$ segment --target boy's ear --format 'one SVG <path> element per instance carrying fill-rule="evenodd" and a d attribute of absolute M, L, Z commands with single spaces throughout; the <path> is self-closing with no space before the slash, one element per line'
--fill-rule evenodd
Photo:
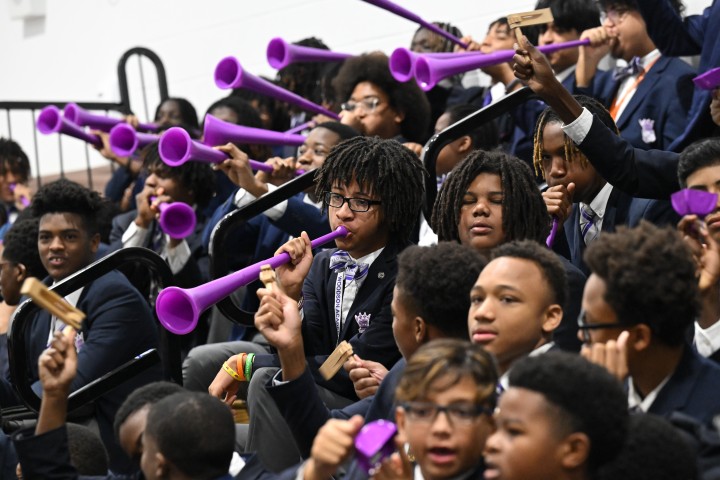
<path fill-rule="evenodd" d="M 97 253 L 101 238 L 99 233 L 95 233 L 90 239 L 90 244 L 92 253 Z"/>
<path fill-rule="evenodd" d="M 458 146 L 457 148 L 457 152 L 461 154 L 464 154 L 468 152 L 472 149 L 472 140 L 470 136 L 466 135 L 460 138 L 461 141 Z"/>
<path fill-rule="evenodd" d="M 417 344 L 420 345 L 428 341 L 428 327 L 424 320 L 419 316 L 418 316 L 413 319 L 414 335 Z"/>
<path fill-rule="evenodd" d="M 630 329 L 628 329 L 630 336 L 628 340 L 628 346 L 629 344 L 634 351 L 641 351 L 647 349 L 652 341 L 653 334 L 649 326 L 641 323 Z"/>
<path fill-rule="evenodd" d="M 27 269 L 25 265 L 21 263 L 17 263 L 17 273 L 16 280 L 18 284 L 22 285 L 22 284 L 27 277 Z"/>
<path fill-rule="evenodd" d="M 405 421 L 406 421 L 405 411 L 400 407 L 396 407 L 395 413 L 397 430 L 398 430 L 397 437 L 397 441 L 402 443 L 406 443 L 406 425 Z"/>
<path fill-rule="evenodd" d="M 155 452 L 156 464 L 156 478 L 169 478 L 170 464 L 168 459 L 160 452 Z"/>
<path fill-rule="evenodd" d="M 575 470 L 581 468 L 587 462 L 590 450 L 590 440 L 585 433 L 575 432 L 569 435 L 564 439 L 559 451 L 561 456 L 560 461 L 563 468 L 567 470 Z"/>
<path fill-rule="evenodd" d="M 396 115 L 394 117 L 394 121 L 398 124 L 402 123 L 404 120 L 406 116 L 405 112 L 399 111 L 400 110 L 395 110 Z"/>
<path fill-rule="evenodd" d="M 549 334 L 553 332 L 560 324 L 563 316 L 563 311 L 561 306 L 557 304 L 553 304 L 548 307 L 545 312 L 544 317 L 542 324 L 542 328 L 543 332 Z"/>

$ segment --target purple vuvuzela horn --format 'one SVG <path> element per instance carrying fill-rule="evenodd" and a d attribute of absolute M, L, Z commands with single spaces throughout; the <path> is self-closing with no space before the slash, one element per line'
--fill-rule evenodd
<path fill-rule="evenodd" d="M 216 85 L 221 89 L 244 88 L 297 106 L 303 109 L 316 113 L 325 115 L 336 120 L 340 120 L 338 115 L 294 93 L 275 85 L 270 82 L 251 74 L 243 69 L 239 61 L 234 57 L 229 56 L 221 60 L 216 67 L 214 75 Z"/>
<path fill-rule="evenodd" d="M 161 135 L 137 132 L 131 125 L 124 123 L 119 123 L 110 130 L 109 141 L 111 150 L 117 155 L 121 157 L 128 157 L 133 154 L 136 150 L 156 141 L 160 138 Z"/>
<path fill-rule="evenodd" d="M 49 106 L 42 109 L 37 119 L 36 124 L 37 129 L 43 134 L 60 133 L 80 139 L 85 141 L 96 147 L 102 147 L 102 140 L 96 135 L 88 133 L 80 126 L 63 117 L 59 109 L 54 106 Z"/>
<path fill-rule="evenodd" d="M 162 202 L 157 206 L 160 212 L 159 223 L 163 231 L 172 238 L 178 239 L 182 239 L 190 235 L 195 230 L 196 222 L 196 215 L 192 207 L 182 202 L 171 202 L 173 203 Z M 154 201 L 158 197 L 152 196 L 149 200 Z"/>
<path fill-rule="evenodd" d="M 426 21 L 416 14 L 387 0 L 362 0 L 364 1 L 416 23 L 420 25 L 424 28 L 433 32 L 443 37 L 464 48 L 468 48 L 468 45 L 463 42 L 458 38 L 435 25 Z"/>
<path fill-rule="evenodd" d="M 293 63 L 300 62 L 331 62 L 342 61 L 347 58 L 351 57 L 354 55 L 339 52 L 291 44 L 281 38 L 276 37 L 269 42 L 266 55 L 270 66 L 279 70 Z"/>
<path fill-rule="evenodd" d="M 107 132 L 111 130 L 116 125 L 126 122 L 122 119 L 109 117 L 101 115 L 93 114 L 83 109 L 75 103 L 68 103 L 64 108 L 63 115 L 65 118 L 78 125 L 83 126 L 87 126 L 93 129 L 100 130 Z M 140 130 L 153 131 L 157 130 L 157 126 L 154 124 L 141 123 L 137 126 Z"/>
<path fill-rule="evenodd" d="M 245 268 L 197 287 L 186 289 L 175 287 L 164 288 L 157 297 L 156 306 L 156 311 L 159 320 L 164 327 L 171 332 L 180 335 L 189 333 L 196 327 L 200 314 L 209 307 L 231 294 L 235 290 L 258 279 L 262 265 L 268 265 L 273 269 L 290 262 L 290 255 L 284 252 L 269 259 L 258 262 Z M 349 233 L 344 226 L 340 226 L 334 231 L 311 241 L 311 247 L 316 248 L 340 237 L 344 237 Z"/>
<path fill-rule="evenodd" d="M 425 92 L 430 90 L 441 80 L 450 76 L 481 68 L 508 62 L 515 56 L 515 50 L 500 50 L 489 54 L 471 56 L 467 55 L 454 58 L 441 59 L 425 57 L 417 58 L 415 62 L 415 76 L 418 84 Z M 591 42 L 588 39 L 540 46 L 538 50 L 545 54 L 552 53 L 559 50 L 587 45 Z"/>
<path fill-rule="evenodd" d="M 461 56 L 473 56 L 484 55 L 480 52 L 473 51 L 471 52 L 447 53 L 417 53 L 405 48 L 396 48 L 389 58 L 389 68 L 394 78 L 400 82 L 406 82 L 412 79 L 415 73 L 415 63 L 418 58 L 424 57 L 441 59 L 458 58 Z"/>
<path fill-rule="evenodd" d="M 221 145 L 229 142 L 236 143 L 241 143 L 271 145 L 284 145 L 301 146 L 305 141 L 305 137 L 301 135 L 276 132 L 269 130 L 262 129 L 243 126 L 223 121 L 209 114 L 205 118 L 204 125 L 203 142 L 208 145 Z"/>

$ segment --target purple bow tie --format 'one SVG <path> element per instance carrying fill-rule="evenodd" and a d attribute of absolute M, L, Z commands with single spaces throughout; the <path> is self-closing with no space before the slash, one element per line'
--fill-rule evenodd
<path fill-rule="evenodd" d="M 616 67 L 613 73 L 613 79 L 616 81 L 620 81 L 630 76 L 636 75 L 639 73 L 645 71 L 642 65 L 642 61 L 640 57 L 633 57 L 629 63 L 624 67 Z"/>
<path fill-rule="evenodd" d="M 345 278 L 350 281 L 355 280 L 359 280 L 366 276 L 369 269 L 369 265 L 362 263 L 358 263 L 350 257 L 349 253 L 343 250 L 339 250 L 331 255 L 329 267 L 333 271 L 337 272 L 341 270 L 345 270 Z"/>

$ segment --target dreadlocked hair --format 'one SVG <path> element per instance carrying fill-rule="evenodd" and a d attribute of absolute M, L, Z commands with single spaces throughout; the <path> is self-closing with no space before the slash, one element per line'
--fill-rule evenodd
<path fill-rule="evenodd" d="M 546 125 L 554 123 L 563 124 L 563 122 L 555 111 L 548 107 L 542 112 L 537 121 L 534 134 L 533 159 L 533 166 L 536 174 L 544 178 L 544 174 L 542 166 L 543 142 L 543 132 Z M 619 130 L 608 110 L 596 99 L 582 95 L 576 95 L 575 98 L 579 103 L 617 135 L 620 135 Z M 586 157 L 566 134 L 564 137 L 565 158 L 569 163 L 578 160 L 583 168 L 587 167 L 589 161 Z"/>
<path fill-rule="evenodd" d="M 354 181 L 369 194 L 380 199 L 384 221 L 388 228 L 391 238 L 401 244 L 408 243 L 417 221 L 424 198 L 424 177 L 427 173 L 417 156 L 394 140 L 385 140 L 374 137 L 365 137 L 359 136 L 341 142 L 332 149 L 316 176 L 316 194 L 318 198 L 323 198 L 324 193 L 339 185 L 348 185 Z M 327 208 L 324 204 L 323 211 Z"/>
<path fill-rule="evenodd" d="M 551 220 L 530 168 L 525 162 L 502 151 L 490 151 L 476 150 L 456 166 L 441 187 L 434 205 L 431 220 L 431 226 L 440 241 L 451 241 L 460 242 L 458 227 L 463 199 L 469 185 L 482 173 L 498 175 L 501 181 L 502 191 L 502 224 L 505 235 L 503 242 L 528 239 L 544 243 L 550 230 Z"/>

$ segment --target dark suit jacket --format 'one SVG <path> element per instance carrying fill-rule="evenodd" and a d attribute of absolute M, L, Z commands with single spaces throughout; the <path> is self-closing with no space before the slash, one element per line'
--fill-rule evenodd
<path fill-rule="evenodd" d="M 720 413 L 720 395 L 717 388 L 720 384 L 720 366 L 709 360 L 702 357 L 687 344 L 678 365 L 669 380 L 661 390 L 647 413 L 669 417 L 674 412 L 680 412 L 692 417 L 704 424 L 710 424 L 715 416 Z"/>
<path fill-rule="evenodd" d="M 387 374 L 375 395 L 360 400 L 342 409 L 329 410 L 325 405 L 317 392 L 314 379 L 307 368 L 298 379 L 274 386 L 271 381 L 266 385 L 266 389 L 274 400 L 292 432 L 297 446 L 303 458 L 308 458 L 315 437 L 318 431 L 328 419 L 333 418 L 348 419 L 355 415 L 362 415 L 365 419 L 366 423 L 380 418 L 394 421 L 394 411 L 393 406 L 395 389 L 406 364 L 405 359 L 400 359 Z"/>
<path fill-rule="evenodd" d="M 581 302 L 584 288 L 587 278 L 586 274 L 570 262 L 567 258 L 560 254 L 557 254 L 565 269 L 568 286 L 567 298 L 563 308 L 563 317 L 560 324 L 553 332 L 552 338 L 555 346 L 564 351 L 579 353 L 582 343 L 577 336 L 578 328 L 577 319 L 581 310 Z"/>
<path fill-rule="evenodd" d="M 194 232 L 185 238 L 191 252 L 191 256 L 184 266 L 175 276 L 178 286 L 184 288 L 194 287 L 205 282 L 209 281 L 209 260 L 205 249 L 202 244 L 202 234 L 207 220 L 201 212 L 196 210 L 196 216 L 197 222 Z M 137 211 L 133 210 L 117 216 L 113 219 L 110 237 L 110 252 L 122 249 L 122 236 L 137 216 Z M 155 234 L 160 228 L 158 221 L 154 220 L 148 228 L 148 232 L 143 247 L 153 250 L 153 239 Z"/>
<path fill-rule="evenodd" d="M 637 198 L 632 197 L 614 187 L 609 197 L 602 224 L 601 232 L 614 232 L 618 226 L 626 226 L 633 227 L 638 225 L 641 220 L 646 220 L 658 225 L 674 225 L 679 221 L 679 217 L 674 211 L 669 202 Z M 564 224 L 565 239 L 567 243 L 557 242 L 558 251 L 565 254 L 569 253 L 569 260 L 589 277 L 590 272 L 582 257 L 585 250 L 585 244 L 580 231 L 579 220 L 580 211 L 579 204 L 575 204 L 571 214 Z M 567 251 L 561 251 L 566 244 Z"/>
<path fill-rule="evenodd" d="M 667 150 L 674 140 L 682 134 L 687 124 L 687 113 L 690 107 L 693 88 L 692 79 L 696 72 L 685 62 L 677 58 L 661 56 L 647 73 L 616 122 L 622 136 L 636 148 Z M 577 89 L 577 93 L 581 93 L 596 98 L 609 108 L 617 95 L 621 82 L 613 79 L 610 73 L 597 76 L 591 89 Z M 639 122 L 642 118 L 654 120 L 655 142 L 647 143 L 642 139 L 642 131 Z"/>
<path fill-rule="evenodd" d="M 397 257 L 403 246 L 392 243 L 387 245 L 378 258 L 373 262 L 344 322 L 341 332 L 337 332 L 334 317 L 334 291 L 337 273 L 329 269 L 330 256 L 336 249 L 323 251 L 314 258 L 310 271 L 303 284 L 304 314 L 302 333 L 307 361 L 316 383 L 346 398 L 357 398 L 347 373 L 343 369 L 332 379 L 326 382 L 317 370 L 341 341 L 346 340 L 352 345 L 353 351 L 362 358 L 376 361 L 390 368 L 400 357 L 392 332 L 392 317 L 390 306 L 397 270 Z M 280 367 L 275 355 L 260 355 L 255 357 L 254 369 L 273 366 Z M 371 323 L 364 332 L 360 333 L 357 318 L 361 314 L 368 314 Z"/>
<path fill-rule="evenodd" d="M 715 1 L 699 15 L 688 16 L 683 19 L 677 14 L 668 0 L 637 0 L 638 7 L 644 18 L 649 36 L 664 55 L 671 56 L 689 56 L 700 55 L 698 72 L 703 73 L 720 65 L 720 37 L 717 33 L 720 26 L 720 3 Z M 686 129 L 667 149 L 679 152 L 692 142 L 711 135 L 716 128 L 711 119 L 709 112 L 711 92 L 694 88 L 691 108 L 686 119 Z"/>
<path fill-rule="evenodd" d="M 78 355 L 78 371 L 71 387 L 74 391 L 149 349 L 158 347 L 158 336 L 157 327 L 148 304 L 121 273 L 112 271 L 96 280 L 84 288 L 76 307 L 87 314 L 82 330 L 84 344 Z M 132 467 L 130 461 L 120 449 L 114 437 L 113 425 L 115 414 L 126 397 L 138 387 L 162 378 L 161 369 L 158 365 L 126 382 L 98 399 L 95 403 L 95 414 L 103 441 L 110 455 L 110 464 L 113 471 L 123 472 Z M 40 396 L 42 389 L 38 377 L 37 360 L 46 347 L 51 323 L 51 315 L 43 309 L 34 317 L 26 339 L 34 391 Z"/>
<path fill-rule="evenodd" d="M 677 170 L 679 155 L 673 152 L 658 150 L 645 150 L 634 148 L 628 141 L 617 135 L 595 117 L 590 130 L 584 140 L 578 146 L 601 176 L 615 188 L 633 196 L 645 198 L 668 200 L 671 194 L 680 189 L 677 178 Z"/>

